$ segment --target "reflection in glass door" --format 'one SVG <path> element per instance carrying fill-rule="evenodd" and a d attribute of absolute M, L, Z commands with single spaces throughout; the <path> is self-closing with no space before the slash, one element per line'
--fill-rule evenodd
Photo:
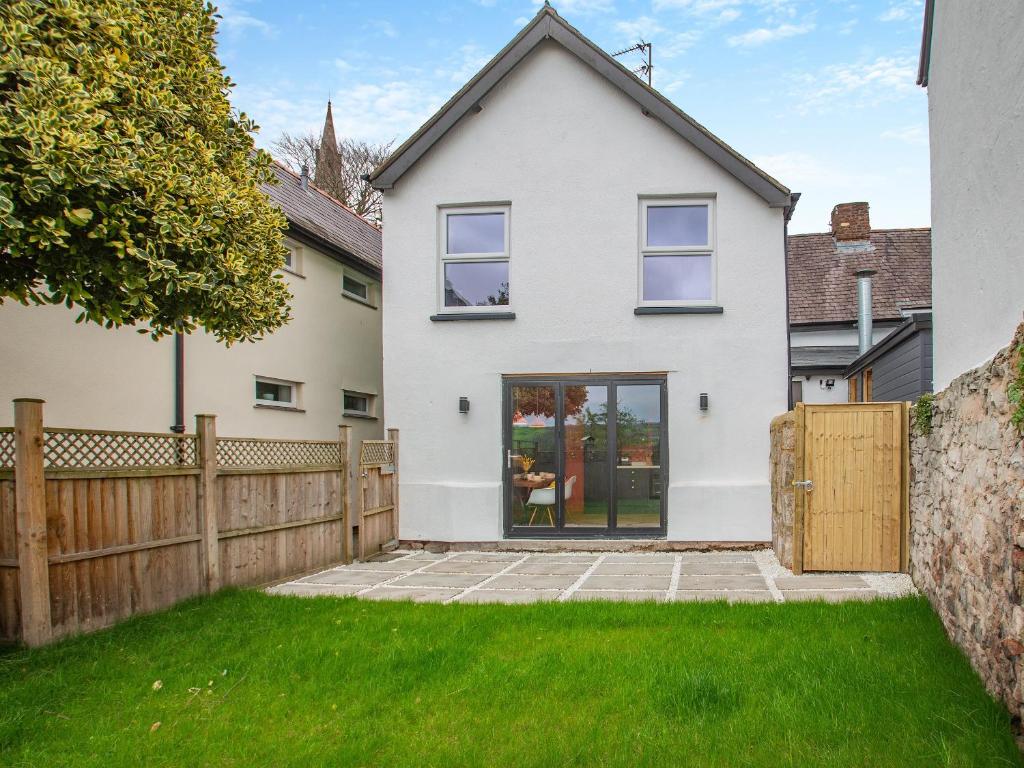
<path fill-rule="evenodd" d="M 605 528 L 609 525 L 608 431 L 608 386 L 564 385 L 563 390 L 563 450 L 565 527 L 582 527 Z"/>
<path fill-rule="evenodd" d="M 663 481 L 667 477 L 665 380 L 660 378 L 576 376 L 529 381 L 509 378 L 505 383 L 506 529 L 510 535 L 663 535 L 665 528 Z"/>
<path fill-rule="evenodd" d="M 619 384 L 616 388 L 616 527 L 621 528 L 637 528 L 658 527 L 661 519 L 662 474 L 661 467 L 661 386 L 652 384 L 632 385 Z"/>
<path fill-rule="evenodd" d="M 557 498 L 555 437 L 556 389 L 554 385 L 511 386 L 512 421 L 511 426 L 511 445 L 508 451 L 508 465 L 511 472 L 511 492 L 512 522 L 514 526 L 555 528 L 558 509 Z"/>

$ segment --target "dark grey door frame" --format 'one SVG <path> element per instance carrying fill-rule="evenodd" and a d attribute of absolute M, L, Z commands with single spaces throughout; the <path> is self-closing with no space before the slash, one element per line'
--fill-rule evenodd
<path fill-rule="evenodd" d="M 522 376 L 507 375 L 502 377 L 502 410 L 503 527 L 506 538 L 665 538 L 667 525 L 667 499 L 669 466 L 667 380 L 664 374 L 611 374 L 581 375 L 548 376 L 544 375 Z M 567 529 L 564 524 L 564 387 L 573 385 L 606 386 L 608 391 L 608 461 L 609 515 L 608 526 L 600 528 L 575 526 Z M 514 489 L 512 483 L 513 470 L 506 459 L 511 449 L 512 398 L 510 389 L 514 386 L 549 386 L 555 388 L 555 432 L 554 439 L 556 486 L 556 516 L 554 528 L 514 526 L 512 503 Z M 660 387 L 660 445 L 659 460 L 661 484 L 660 499 L 660 524 L 656 527 L 617 528 L 618 481 L 617 410 L 617 390 L 620 385 L 654 385 Z"/>

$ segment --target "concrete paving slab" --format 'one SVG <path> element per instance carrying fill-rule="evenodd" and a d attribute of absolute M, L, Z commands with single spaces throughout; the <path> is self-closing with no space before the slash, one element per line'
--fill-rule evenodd
<path fill-rule="evenodd" d="M 573 575 L 578 576 L 583 574 L 592 564 L 584 562 L 578 563 L 530 562 L 525 562 L 512 568 L 510 573 L 519 574 L 530 574 Z"/>
<path fill-rule="evenodd" d="M 665 602 L 665 592 L 659 591 L 625 591 L 603 590 L 588 590 L 580 589 L 573 593 L 569 599 L 579 601 L 587 601 L 600 600 L 620 602 L 624 601 L 633 602 Z"/>
<path fill-rule="evenodd" d="M 517 561 L 523 557 L 522 553 L 510 552 L 464 552 L 453 555 L 450 559 L 454 561 L 462 562 L 466 561 L 473 562 L 503 562 L 505 563 Z"/>
<path fill-rule="evenodd" d="M 584 553 L 579 554 L 537 554 L 529 556 L 525 562 L 530 563 L 540 562 L 565 564 L 566 563 L 579 563 L 584 562 L 592 564 L 596 561 L 599 556 L 598 554 Z"/>
<path fill-rule="evenodd" d="M 455 602 L 462 603 L 494 603 L 521 604 L 555 600 L 562 592 L 556 589 L 546 590 L 493 590 L 481 589 L 467 592 L 458 598 Z"/>
<path fill-rule="evenodd" d="M 640 563 L 622 562 L 603 562 L 595 568 L 594 573 L 598 575 L 635 575 L 658 576 L 671 576 L 674 565 L 670 562 L 644 562 Z"/>
<path fill-rule="evenodd" d="M 405 557 L 408 553 L 401 551 L 393 551 L 376 555 L 369 559 L 373 562 L 387 562 Z"/>
<path fill-rule="evenodd" d="M 441 602 L 451 599 L 462 590 L 455 589 L 402 588 L 398 587 L 384 586 L 375 588 L 365 593 L 359 597 L 374 600 L 409 600 L 415 602 Z"/>
<path fill-rule="evenodd" d="M 767 590 L 768 586 L 764 578 L 759 575 L 720 575 L 694 576 L 681 576 L 678 585 L 679 590 Z"/>
<path fill-rule="evenodd" d="M 409 572 L 423 566 L 424 562 L 411 562 L 407 560 L 398 560 L 396 561 L 377 561 L 353 563 L 345 566 L 341 566 L 338 570 L 352 570 L 385 572 Z"/>
<path fill-rule="evenodd" d="M 619 590 L 667 590 L 671 582 L 670 576 L 630 575 L 591 575 L 581 584 L 581 589 L 588 590 L 596 589 Z"/>
<path fill-rule="evenodd" d="M 680 564 L 680 575 L 758 575 L 760 571 L 756 563 L 752 561 L 719 562 L 705 561 L 685 561 Z"/>
<path fill-rule="evenodd" d="M 421 550 L 422 551 L 417 551 L 407 558 L 409 561 L 422 561 L 439 560 L 447 557 L 447 553 L 440 553 Z"/>
<path fill-rule="evenodd" d="M 879 593 L 871 589 L 847 590 L 839 589 L 835 590 L 783 590 L 782 594 L 786 602 L 798 602 L 820 600 L 831 603 L 843 602 L 854 600 L 872 600 L 880 597 Z"/>
<path fill-rule="evenodd" d="M 272 594 L 300 596 L 346 596 L 351 595 L 365 588 L 365 586 L 303 584 L 293 582 L 278 585 L 269 589 L 268 592 Z"/>
<path fill-rule="evenodd" d="M 484 580 L 488 576 L 479 574 L 418 573 L 403 577 L 393 582 L 394 586 L 401 587 L 434 587 L 463 588 L 474 586 Z"/>
<path fill-rule="evenodd" d="M 752 552 L 737 551 L 711 551 L 707 552 L 679 552 L 682 562 L 755 562 L 754 557 Z"/>
<path fill-rule="evenodd" d="M 353 570 L 345 568 L 326 571 L 299 579 L 297 583 L 340 584 L 370 586 L 392 578 L 397 574 L 390 572 L 385 572 Z"/>
<path fill-rule="evenodd" d="M 608 554 L 603 562 L 608 563 L 673 563 L 676 557 L 675 553 L 668 552 L 660 553 L 640 553 L 618 553 Z"/>
<path fill-rule="evenodd" d="M 838 574 L 805 574 L 803 575 L 786 577 L 782 576 L 775 578 L 776 584 L 780 590 L 817 589 L 835 589 L 862 588 L 870 586 L 860 575 Z"/>
<path fill-rule="evenodd" d="M 446 560 L 446 561 L 433 564 L 424 568 L 423 572 L 436 573 L 459 573 L 492 575 L 508 567 L 508 563 L 502 562 L 483 562 Z"/>
<path fill-rule="evenodd" d="M 489 589 L 565 589 L 577 581 L 578 575 L 541 575 L 519 574 L 505 574 L 496 577 L 485 586 Z"/>
<path fill-rule="evenodd" d="M 744 602 L 757 602 L 761 603 L 774 602 L 771 593 L 767 590 L 756 591 L 752 590 L 681 590 L 676 592 L 672 599 L 678 602 L 726 600 L 731 603 Z"/>

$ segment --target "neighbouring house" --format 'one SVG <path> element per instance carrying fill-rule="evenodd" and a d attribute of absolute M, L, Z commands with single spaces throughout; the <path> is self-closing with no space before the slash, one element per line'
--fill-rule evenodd
<path fill-rule="evenodd" d="M 928 91 L 932 205 L 935 344 L 935 390 L 944 389 L 955 377 L 993 357 L 1011 339 L 1024 311 L 1024 237 L 1019 223 L 1024 219 L 1024 125 L 1020 97 L 1024 67 L 1024 18 L 1019 0 L 967 0 L 939 3 L 927 0 L 918 82 Z"/>
<path fill-rule="evenodd" d="M 383 436 L 380 296 L 382 268 L 380 230 L 317 189 L 306 177 L 274 164 L 278 184 L 264 190 L 288 217 L 286 277 L 292 294 L 292 322 L 257 343 L 224 346 L 202 331 L 177 339 L 168 337 L 156 343 L 133 328 L 107 329 L 95 324 L 75 324 L 76 311 L 60 306 L 25 306 L 9 301 L 0 305 L 0 354 L 6 363 L 0 369 L 0 401 L 9 403 L 15 397 L 43 397 L 48 425 L 138 431 L 192 431 L 191 414 L 216 413 L 218 431 L 221 435 L 300 439 L 337 439 L 339 424 L 352 424 L 355 441 Z"/>
<path fill-rule="evenodd" d="M 855 394 L 858 402 L 915 401 L 923 394 L 933 392 L 932 339 L 932 321 L 930 312 L 915 312 L 880 341 L 849 364 L 844 373 L 850 392 Z"/>
<path fill-rule="evenodd" d="M 768 427 L 773 416 L 786 410 L 788 390 L 784 229 L 797 197 L 640 80 L 545 5 L 514 39 L 370 176 L 384 195 L 384 248 L 390 275 L 385 285 L 384 364 L 389 423 L 403 428 L 401 539 L 479 543 L 510 537 L 648 537 L 682 541 L 767 541 L 771 534 Z"/>
<path fill-rule="evenodd" d="M 856 378 L 846 380 L 847 369 L 874 345 L 888 336 L 912 315 L 931 307 L 931 245 L 929 228 L 897 229 L 871 229 L 868 202 L 841 203 L 833 208 L 829 232 L 789 235 L 788 240 L 788 270 L 792 401 L 816 404 L 866 400 Z"/>

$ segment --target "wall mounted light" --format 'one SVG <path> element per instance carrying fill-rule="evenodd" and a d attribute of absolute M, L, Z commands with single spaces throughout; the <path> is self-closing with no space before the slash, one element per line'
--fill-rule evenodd
<path fill-rule="evenodd" d="M 699 398 L 699 407 L 701 411 L 707 411 L 709 408 L 709 397 L 707 393 L 700 393 Z"/>
<path fill-rule="evenodd" d="M 470 403 L 468 397 L 463 396 L 459 398 L 459 414 L 468 414 L 470 410 Z"/>
<path fill-rule="evenodd" d="M 819 381 L 819 387 L 825 390 L 830 391 L 834 388 L 835 384 L 835 378 L 830 378 L 828 379 L 823 379 Z"/>

